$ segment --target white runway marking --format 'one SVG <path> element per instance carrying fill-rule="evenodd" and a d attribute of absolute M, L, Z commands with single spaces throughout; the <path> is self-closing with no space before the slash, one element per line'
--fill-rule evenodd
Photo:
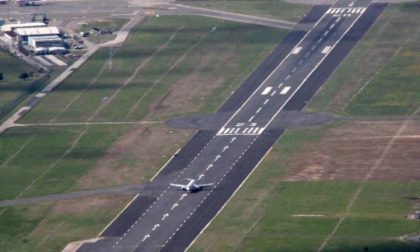
<path fill-rule="evenodd" d="M 297 54 L 301 51 L 302 47 L 297 47 L 293 49 L 292 54 Z"/>
<path fill-rule="evenodd" d="M 261 94 L 262 95 L 266 95 L 271 91 L 272 87 L 270 85 L 268 88 L 267 86 Z"/>
<path fill-rule="evenodd" d="M 46 93 L 43 93 L 42 92 L 38 93 L 35 97 L 40 98 L 42 98 L 46 96 Z"/>
<path fill-rule="evenodd" d="M 326 46 L 322 51 L 321 53 L 323 54 L 327 54 L 331 49 L 333 47 L 329 46 Z"/>
<path fill-rule="evenodd" d="M 289 86 L 285 86 L 287 87 L 284 87 L 280 93 L 282 95 L 284 95 L 288 93 L 288 91 L 292 88 Z"/>
<path fill-rule="evenodd" d="M 164 221 L 169 215 L 170 214 L 166 213 L 162 216 L 161 220 Z"/>

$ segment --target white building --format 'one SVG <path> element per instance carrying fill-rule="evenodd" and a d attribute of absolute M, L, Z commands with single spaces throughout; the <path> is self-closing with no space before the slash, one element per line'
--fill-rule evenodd
<path fill-rule="evenodd" d="M 46 27 L 46 24 L 41 22 L 34 22 L 32 23 L 24 23 L 6 24 L 1 26 L 1 31 L 5 33 L 10 32 L 14 32 L 15 29 L 22 28 L 27 28 L 42 27 Z"/>
<path fill-rule="evenodd" d="M 64 53 L 68 51 L 65 47 L 63 39 L 56 35 L 50 35 L 48 36 L 28 36 L 28 45 L 32 50 L 35 54 L 40 54 L 53 53 L 53 54 L 60 53 Z"/>
<path fill-rule="evenodd" d="M 30 28 L 18 28 L 14 30 L 15 35 L 17 36 L 19 41 L 24 41 L 26 42 L 28 37 L 30 36 L 34 37 L 35 36 L 49 36 L 58 35 L 60 34 L 60 30 L 56 27 L 32 27 Z"/>
<path fill-rule="evenodd" d="M 10 43 L 15 42 L 17 41 L 17 37 L 15 33 L 15 30 L 20 29 L 29 28 L 46 27 L 46 24 L 44 23 L 38 22 L 35 22 L 31 23 L 25 23 L 7 24 L 3 25 L 0 27 L 1 31 L 4 33 L 4 36 Z"/>

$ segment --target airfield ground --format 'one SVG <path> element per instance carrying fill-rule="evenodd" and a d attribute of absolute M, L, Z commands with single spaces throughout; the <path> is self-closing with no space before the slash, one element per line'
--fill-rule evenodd
<path fill-rule="evenodd" d="M 315 251 L 342 219 L 341 224 L 327 245 L 325 251 L 374 251 L 416 251 L 414 246 L 401 240 L 401 236 L 419 232 L 418 222 L 406 220 L 404 216 L 420 208 L 420 183 L 417 169 L 419 148 L 419 123 L 414 119 L 401 129 L 404 122 L 418 107 L 418 67 L 419 61 L 417 12 L 420 4 L 403 4 L 389 8 L 328 81 L 306 110 L 333 112 L 346 118 L 329 125 L 305 129 L 288 130 L 262 164 L 193 246 L 191 251 L 258 250 Z M 284 31 L 194 17 L 165 17 L 157 19 L 153 18 L 138 26 L 124 47 L 112 50 L 103 49 L 19 123 L 40 124 L 29 127 L 12 129 L 0 138 L 0 199 L 6 199 L 136 183 L 150 178 L 189 137 L 193 132 L 167 128 L 160 122 L 175 116 L 213 111 L 281 39 L 285 35 Z M 128 196 L 107 196 L 0 209 L 0 250 L 10 251 L 59 251 L 70 241 L 94 237 L 132 197 Z M 89 122 L 112 122 L 141 121 L 151 123 L 138 125 L 85 125 Z M 65 126 L 41 126 L 45 123 L 69 123 Z M 370 178 L 366 179 L 371 167 L 376 167 Z M 254 2 L 247 9 L 258 9 Z M 373 110 L 364 110 L 365 105 Z M 405 85 L 399 85 L 402 78 Z"/>
<path fill-rule="evenodd" d="M 0 51 L 0 72 L 3 76 L 3 80 L 0 80 L 0 110 L 7 104 L 14 99 L 26 88 L 27 88 L 33 79 L 23 80 L 19 78 L 20 74 L 25 73 L 34 72 L 34 69 L 32 69 L 28 66 L 21 63 L 21 61 L 14 57 L 3 51 Z"/>
<path fill-rule="evenodd" d="M 192 17 L 162 17 L 149 19 L 135 28 L 124 47 L 112 50 L 103 49 L 52 93 L 19 123 L 34 125 L 20 128 L 13 128 L 0 138 L 0 192 L 0 199 L 7 199 L 25 197 L 85 189 L 137 183 L 151 178 L 170 157 L 189 139 L 191 132 L 186 130 L 169 129 L 161 121 L 175 116 L 214 111 L 268 53 L 280 42 L 286 31 L 221 21 L 208 18 Z M 62 249 L 68 242 L 96 236 L 129 200 L 130 196 L 110 196 L 0 209 L 0 250 L 28 251 L 34 248 L 41 251 L 56 251 Z M 152 122 L 138 125 L 127 124 L 115 125 L 105 125 L 100 123 L 129 121 Z M 60 123 L 54 126 L 43 126 L 42 123 Z M 84 123 L 99 123 L 91 126 Z"/>
<path fill-rule="evenodd" d="M 113 32 L 109 34 L 91 34 L 86 38 L 90 41 L 94 43 L 101 43 L 115 39 L 117 35 L 116 31 L 121 29 L 128 21 L 128 19 L 120 18 L 104 18 L 102 19 L 96 20 L 83 24 L 77 29 L 76 28 L 77 33 L 84 32 L 90 32 L 92 28 L 93 29 L 96 28 L 102 30 L 100 31 L 106 30 L 114 31 Z"/>
<path fill-rule="evenodd" d="M 406 215 L 420 209 L 420 174 L 418 170 L 420 143 L 418 115 L 419 101 L 418 97 L 420 76 L 418 70 L 419 60 L 418 43 L 419 29 L 416 18 L 419 3 L 393 5 L 383 14 L 363 40 L 355 48 L 322 88 L 306 109 L 310 111 L 328 111 L 342 115 L 343 119 L 329 125 L 307 129 L 290 130 L 282 136 L 271 152 L 247 182 L 191 248 L 190 251 L 221 251 L 225 250 L 250 251 L 260 250 L 291 251 L 317 251 L 326 240 L 324 251 L 417 251 L 419 245 L 404 241 L 403 236 L 419 233 L 418 222 L 406 219 Z"/>
<path fill-rule="evenodd" d="M 247 0 L 243 1 L 231 0 L 206 0 L 202 1 L 186 0 L 178 0 L 177 3 L 199 7 L 214 9 L 233 12 L 270 18 L 280 18 L 285 20 L 296 21 L 300 20 L 307 12 L 311 6 L 309 5 L 300 5 L 296 4 L 288 3 L 283 0 Z"/>

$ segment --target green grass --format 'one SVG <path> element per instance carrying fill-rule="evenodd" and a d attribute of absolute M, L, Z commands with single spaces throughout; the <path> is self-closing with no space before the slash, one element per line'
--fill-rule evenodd
<path fill-rule="evenodd" d="M 346 113 L 354 115 L 409 115 L 416 111 L 420 105 L 420 87 L 418 84 L 420 81 L 420 55 L 419 48 L 400 52 L 393 58 L 369 84 L 366 88 L 361 91 L 351 102 L 346 108 Z"/>
<path fill-rule="evenodd" d="M 7 208 L 0 219 L 1 230 L 0 241 L 0 246 L 3 251 L 61 251 L 64 245 L 71 241 L 84 239 L 97 234 L 104 228 L 104 223 L 107 223 L 112 215 L 117 215 L 119 210 L 125 205 L 130 196 L 121 196 L 109 199 L 103 198 L 96 198 L 86 199 L 81 202 L 75 201 L 61 202 L 57 204 L 51 203 L 40 204 L 35 206 L 13 207 Z M 96 203 L 96 205 L 88 203 L 89 200 Z M 85 207 L 80 205 L 85 204 Z"/>
<path fill-rule="evenodd" d="M 175 116 L 215 110 L 261 60 L 275 47 L 286 33 L 281 30 L 214 20 L 209 18 L 191 17 L 162 17 L 149 19 L 135 28 L 123 47 L 115 49 L 112 55 L 112 67 L 108 66 L 110 54 L 108 49 L 102 49 L 26 116 L 20 123 L 77 122 L 162 120 Z M 92 126 L 35 126 L 11 129 L 0 138 L 0 199 L 8 199 L 80 190 L 79 181 L 91 171 L 111 148 L 115 142 L 134 130 L 136 126 L 124 125 Z M 17 243 L 15 251 L 21 251 L 37 249 L 44 251 L 58 251 L 70 241 L 94 237 L 115 215 L 127 200 L 117 206 L 110 206 L 113 211 L 100 213 L 93 224 L 90 215 L 85 215 L 87 210 L 68 215 L 58 215 L 53 211 L 57 204 L 48 204 L 38 216 L 37 206 L 10 208 L 0 215 L 0 222 L 12 221 L 7 226 L 16 226 L 10 231 L 3 227 L 0 232 L 0 250 L 9 250 Z M 83 185 L 84 189 L 135 183 L 153 176 L 172 154 L 188 140 L 191 131 L 170 130 L 161 125 L 149 125 L 146 134 L 155 131 L 167 133 L 166 141 L 159 141 L 147 157 L 139 157 L 132 153 L 119 153 L 109 164 L 114 172 L 124 171 L 129 173 L 121 176 L 121 180 L 101 183 L 104 179 L 93 180 L 92 184 Z M 135 76 L 134 71 L 143 63 L 142 67 Z M 171 106 L 166 105 L 166 99 L 170 99 Z M 139 148 L 145 148 L 140 141 Z M 126 81 L 131 75 L 132 81 Z"/>
<path fill-rule="evenodd" d="M 276 18 L 285 20 L 296 21 L 300 20 L 303 16 L 308 11 L 311 6 L 307 5 L 302 5 L 298 4 L 288 3 L 282 0 L 203 0 L 199 1 L 189 0 L 178 0 L 177 2 L 181 4 L 191 5 L 193 6 L 220 10 L 264 17 L 272 18 Z"/>
<path fill-rule="evenodd" d="M 330 126 L 307 130 L 306 129 L 289 131 L 277 142 L 272 151 L 253 175 L 200 237 L 192 247 L 190 251 L 224 251 L 228 250 L 249 251 L 313 251 L 317 250 L 327 235 L 331 233 L 341 216 L 345 215 L 350 199 L 364 182 L 356 181 L 303 181 L 289 182 L 281 180 L 283 174 L 288 168 L 289 158 L 293 158 L 304 146 L 318 141 L 340 124 Z M 412 244 L 401 241 L 400 237 L 408 234 L 419 233 L 420 229 L 417 221 L 408 220 L 404 217 L 418 209 L 418 202 L 411 199 L 420 194 L 420 182 L 389 181 L 377 182 L 367 182 L 362 192 L 356 200 L 350 212 L 335 235 L 325 249 L 325 251 L 362 251 L 366 245 L 373 251 L 380 251 L 388 246 L 395 251 L 415 251 Z M 307 214 L 324 215 L 324 217 L 293 217 L 297 214 Z"/>
<path fill-rule="evenodd" d="M 377 21 L 367 34 L 355 47 L 310 103 L 307 110 L 314 111 L 326 111 L 340 114 L 359 115 L 401 115 L 410 114 L 420 105 L 419 88 L 418 83 L 420 79 L 418 68 L 420 58 L 418 42 L 420 38 L 418 30 L 418 14 L 414 11 L 419 3 L 409 3 L 405 4 L 392 5 L 379 17 Z"/>
<path fill-rule="evenodd" d="M 0 50 L 0 72 L 3 76 L 3 80 L 0 80 L 0 110 L 7 104 L 17 97 L 20 94 L 30 85 L 33 80 L 37 78 L 37 74 L 35 72 L 33 77 L 23 80 L 19 79 L 20 74 L 25 72 L 27 73 L 35 71 L 31 67 L 25 64 L 21 61 L 5 52 Z"/>

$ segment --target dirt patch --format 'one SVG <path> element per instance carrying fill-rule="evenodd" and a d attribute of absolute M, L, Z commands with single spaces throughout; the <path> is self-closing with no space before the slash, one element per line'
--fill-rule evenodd
<path fill-rule="evenodd" d="M 352 122 L 331 130 L 323 139 L 316 143 L 312 144 L 306 146 L 288 161 L 289 170 L 282 178 L 282 180 L 291 181 L 336 180 L 364 180 L 371 169 L 382 155 L 384 150 L 401 126 L 403 122 L 399 121 L 373 121 L 368 122 Z M 395 141 L 379 166 L 372 175 L 371 180 L 420 180 L 420 171 L 417 166 L 420 162 L 420 122 L 412 121 L 402 133 Z"/>
<path fill-rule="evenodd" d="M 222 85 L 226 80 L 222 77 L 213 75 L 208 73 L 223 72 L 223 68 L 229 67 L 227 62 L 235 62 L 235 57 L 234 48 L 228 48 L 230 49 L 223 50 L 224 54 L 214 53 L 205 54 L 198 58 L 198 60 L 191 72 L 178 80 L 172 85 L 170 90 L 156 103 L 150 108 L 150 116 L 158 115 L 161 117 L 173 116 L 174 114 L 178 114 L 182 111 L 183 114 L 187 114 L 195 112 L 203 105 L 204 98 L 209 96 L 214 90 Z M 220 64 L 220 62 L 226 62 L 226 64 Z M 213 69 L 210 71 L 206 71 L 206 69 Z"/>
<path fill-rule="evenodd" d="M 115 209 L 115 205 L 116 205 L 122 201 L 128 200 L 131 196 L 113 196 L 93 197 L 85 198 L 74 200 L 67 200 L 58 202 L 52 209 L 50 213 L 51 215 L 58 214 L 60 215 L 65 214 L 83 214 L 91 211 L 94 212 L 99 209 Z"/>
<path fill-rule="evenodd" d="M 134 128 L 115 142 L 107 152 L 90 171 L 90 172 L 78 181 L 77 189 L 86 189 L 138 183 L 148 179 L 156 173 L 162 164 L 167 161 L 184 142 L 190 137 L 190 132 L 183 130 L 176 130 L 170 129 L 164 126 L 156 127 L 141 125 Z"/>

